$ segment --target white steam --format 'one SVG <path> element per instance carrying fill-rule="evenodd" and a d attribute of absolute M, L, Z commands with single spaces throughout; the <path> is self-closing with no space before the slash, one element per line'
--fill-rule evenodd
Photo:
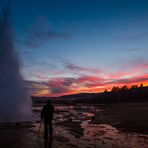
<path fill-rule="evenodd" d="M 4 10 L 3 13 L 2 18 L 0 18 L 0 118 L 2 118 L 6 120 L 20 120 L 29 113 L 31 101 L 29 97 L 27 96 L 25 87 L 24 82 L 21 75 L 20 74 L 20 70 L 19 61 L 14 47 L 13 38 L 10 25 L 8 11 Z"/>

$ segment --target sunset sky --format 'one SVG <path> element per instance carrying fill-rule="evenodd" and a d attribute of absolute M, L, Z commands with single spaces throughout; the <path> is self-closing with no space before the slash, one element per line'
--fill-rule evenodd
<path fill-rule="evenodd" d="M 11 22 L 13 28 L 15 47 L 18 53 L 21 64 L 21 72 L 25 80 L 30 93 L 37 96 L 59 96 L 69 94 L 85 92 L 100 92 L 106 89 L 109 90 L 114 86 L 121 86 L 126 85 L 130 86 L 134 84 L 140 84 L 141 82 L 145 85 L 148 85 L 148 0 L 10 0 L 9 4 L 11 15 Z M 5 7 L 7 4 L 6 0 L 0 0 L 0 10 Z"/>

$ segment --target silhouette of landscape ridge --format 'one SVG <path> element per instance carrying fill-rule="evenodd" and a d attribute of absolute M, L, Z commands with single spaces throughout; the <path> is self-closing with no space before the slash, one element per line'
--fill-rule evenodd
<path fill-rule="evenodd" d="M 32 100 L 34 104 L 43 103 L 47 102 L 46 101 L 46 100 L 51 99 L 53 100 L 53 103 L 61 103 L 65 104 L 80 103 L 90 103 L 94 104 L 99 103 L 97 104 L 104 103 L 112 103 L 129 102 L 147 102 L 148 100 L 148 86 L 144 86 L 141 84 L 139 88 L 137 85 L 134 85 L 130 88 L 129 88 L 125 85 L 121 88 L 114 86 L 111 91 L 104 90 L 106 91 L 99 93 L 86 93 L 74 94 L 57 97 L 46 97 L 32 96 Z"/>

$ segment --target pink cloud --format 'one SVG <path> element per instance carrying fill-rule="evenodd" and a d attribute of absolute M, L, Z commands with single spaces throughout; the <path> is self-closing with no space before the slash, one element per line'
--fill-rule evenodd
<path fill-rule="evenodd" d="M 49 79 L 43 83 L 38 83 L 35 85 L 37 88 L 36 92 L 42 91 L 46 89 L 46 93 L 47 92 L 49 96 L 59 96 L 67 94 L 77 93 L 86 92 L 98 92 L 103 91 L 106 89 L 111 90 L 114 85 L 119 86 L 126 85 L 130 86 L 134 84 L 136 84 L 143 83 L 147 85 L 148 83 L 148 71 L 147 73 L 148 64 L 146 61 L 140 60 L 136 60 L 138 61 L 132 61 L 125 69 L 118 71 L 115 73 L 108 73 L 107 75 L 103 75 L 103 72 L 97 69 L 81 67 L 69 63 L 65 64 L 66 69 L 68 69 L 74 71 L 78 71 L 78 72 L 82 71 L 86 73 L 91 71 L 93 73 L 85 75 L 81 75 L 78 77 L 58 77 Z M 45 93 L 41 93 L 39 94 L 43 94 Z M 59 73 L 59 71 L 56 72 Z"/>
<path fill-rule="evenodd" d="M 67 94 L 77 93 L 88 92 L 98 92 L 103 91 L 106 89 L 111 90 L 113 86 L 131 85 L 139 83 L 143 83 L 148 84 L 148 74 L 144 74 L 144 75 L 139 76 L 126 79 L 113 79 L 107 80 L 109 79 L 103 79 L 99 77 L 93 76 L 82 76 L 78 78 L 57 78 L 50 79 L 49 81 L 42 83 L 37 83 L 32 87 L 36 86 L 37 92 L 41 92 L 39 90 L 40 88 L 42 92 L 44 89 L 48 90 L 49 94 L 47 95 L 52 96 L 59 96 Z"/>
<path fill-rule="evenodd" d="M 79 77 L 76 81 L 76 83 L 80 83 L 89 82 L 97 82 L 105 80 L 101 78 L 96 76 L 81 76 L 83 77 Z"/>

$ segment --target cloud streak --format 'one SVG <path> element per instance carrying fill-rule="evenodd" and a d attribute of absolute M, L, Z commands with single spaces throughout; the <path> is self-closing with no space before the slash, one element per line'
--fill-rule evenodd
<path fill-rule="evenodd" d="M 65 69 L 71 71 L 71 72 L 82 73 L 89 73 L 100 74 L 102 71 L 99 69 L 95 68 L 91 68 L 80 66 L 77 65 L 70 62 L 70 60 L 67 60 L 60 58 L 61 63 L 64 65 Z"/>
<path fill-rule="evenodd" d="M 122 40 L 128 41 L 126 40 L 130 41 L 128 40 L 133 41 L 140 41 L 138 40 L 148 39 L 148 32 L 146 31 L 144 32 L 142 32 L 136 33 L 132 35 L 122 36 L 114 38 L 117 40 L 121 40 L 124 41 Z"/>

